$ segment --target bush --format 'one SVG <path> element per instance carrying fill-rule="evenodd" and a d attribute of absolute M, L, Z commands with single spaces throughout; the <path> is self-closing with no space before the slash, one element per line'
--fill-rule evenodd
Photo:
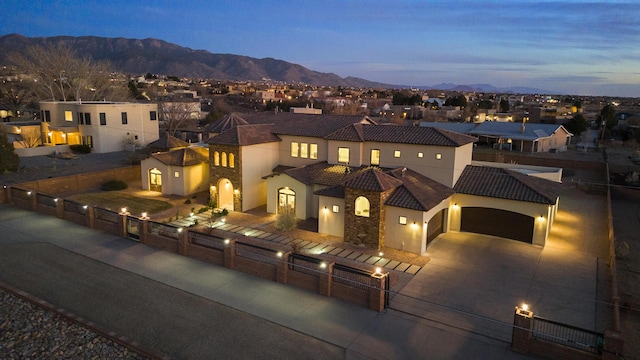
<path fill-rule="evenodd" d="M 276 229 L 282 231 L 288 231 L 294 229 L 296 226 L 295 212 L 293 208 L 289 206 L 280 206 L 279 209 L 275 225 Z"/>
<path fill-rule="evenodd" d="M 88 145 L 78 144 L 74 144 L 76 145 L 70 145 L 70 148 L 74 153 L 87 154 L 91 152 L 91 147 Z"/>
<path fill-rule="evenodd" d="M 110 180 L 102 185 L 101 189 L 105 191 L 111 191 L 122 190 L 127 189 L 128 185 L 124 182 L 119 180 Z"/>

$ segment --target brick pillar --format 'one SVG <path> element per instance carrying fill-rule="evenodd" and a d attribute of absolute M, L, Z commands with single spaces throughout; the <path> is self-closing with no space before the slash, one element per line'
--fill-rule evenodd
<path fill-rule="evenodd" d="M 529 353 L 530 343 L 532 340 L 532 336 L 531 332 L 533 324 L 533 312 L 531 311 L 525 310 L 519 307 L 515 307 L 514 320 L 514 325 L 512 337 L 512 349 L 513 351 L 525 354 Z"/>
<path fill-rule="evenodd" d="M 231 269 L 234 269 L 235 249 L 235 240 L 225 240 L 224 257 L 224 266 Z"/>
<path fill-rule="evenodd" d="M 128 215 L 126 213 L 124 214 L 118 214 L 118 220 L 117 224 L 118 228 L 118 233 L 120 237 L 124 238 L 128 238 L 126 224 L 127 226 L 127 219 Z"/>
<path fill-rule="evenodd" d="M 188 234 L 189 230 L 180 228 L 183 230 L 178 233 L 178 252 L 180 255 L 187 256 L 188 254 L 188 248 L 189 236 Z"/>
<path fill-rule="evenodd" d="M 139 239 L 140 243 L 144 244 L 148 244 L 148 218 L 141 218 L 139 224 L 140 225 L 139 232 Z"/>
<path fill-rule="evenodd" d="M 287 283 L 289 259 L 291 252 L 287 252 L 280 255 L 276 264 L 276 281 L 280 283 L 286 284 Z"/>
<path fill-rule="evenodd" d="M 15 203 L 12 199 L 12 195 L 11 186 L 4 185 L 3 187 L 4 189 L 4 193 L 6 198 L 6 202 L 14 207 Z"/>
<path fill-rule="evenodd" d="M 383 311 L 385 307 L 386 283 L 386 278 L 388 274 L 374 273 L 371 275 L 372 279 L 372 285 L 369 289 L 369 309 L 374 311 L 381 312 Z"/>
<path fill-rule="evenodd" d="M 61 219 L 64 219 L 64 199 L 58 198 L 57 197 L 55 202 L 56 208 L 56 216 Z"/>
<path fill-rule="evenodd" d="M 37 192 L 32 190 L 30 191 L 31 205 L 31 210 L 35 212 L 37 211 L 37 203 L 38 205 L 37 198 Z"/>
<path fill-rule="evenodd" d="M 610 330 L 606 330 L 604 337 L 603 351 L 602 360 L 617 360 L 623 358 L 624 341 L 620 332 Z"/>
<path fill-rule="evenodd" d="M 331 288 L 333 271 L 334 263 L 328 263 L 325 268 L 320 268 L 319 277 L 319 287 L 318 291 L 320 295 L 331 297 Z"/>
<path fill-rule="evenodd" d="M 3 185 L 3 188 L 1 193 L 0 194 L 0 203 L 8 203 L 9 201 L 10 190 L 9 186 L 5 185 Z"/>
<path fill-rule="evenodd" d="M 85 215 L 86 219 L 86 226 L 90 228 L 94 228 L 95 226 L 94 222 L 95 216 L 95 211 L 94 207 L 88 206 L 86 209 Z"/>

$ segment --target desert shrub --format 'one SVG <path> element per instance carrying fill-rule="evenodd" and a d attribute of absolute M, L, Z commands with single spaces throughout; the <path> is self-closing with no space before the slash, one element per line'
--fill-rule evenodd
<path fill-rule="evenodd" d="M 279 209 L 275 225 L 276 229 L 282 231 L 286 231 L 294 229 L 296 226 L 295 211 L 292 207 L 288 206 L 280 206 Z"/>
<path fill-rule="evenodd" d="M 122 190 L 127 189 L 128 186 L 127 183 L 119 180 L 110 180 L 102 185 L 101 189 L 105 191 L 111 191 Z"/>
<path fill-rule="evenodd" d="M 75 145 L 70 145 L 70 148 L 74 153 L 87 154 L 91 152 L 91 148 L 89 145 L 79 144 L 73 144 Z"/>
<path fill-rule="evenodd" d="M 184 204 L 191 204 L 191 199 L 186 199 L 184 202 Z"/>

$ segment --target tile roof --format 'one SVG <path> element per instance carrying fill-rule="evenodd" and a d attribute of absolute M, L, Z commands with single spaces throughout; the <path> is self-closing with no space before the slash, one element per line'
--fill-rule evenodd
<path fill-rule="evenodd" d="M 209 149 L 198 146 L 194 147 L 183 148 L 166 152 L 152 154 L 151 156 L 166 165 L 179 166 L 190 166 L 209 162 Z"/>
<path fill-rule="evenodd" d="M 393 189 L 401 185 L 403 183 L 392 176 L 385 174 L 381 169 L 371 168 L 343 182 L 342 185 L 346 188 L 352 188 L 370 191 L 381 192 Z"/>
<path fill-rule="evenodd" d="M 331 186 L 323 189 L 317 190 L 314 193 L 315 195 L 331 197 L 344 199 L 345 194 L 345 190 L 344 186 L 340 185 L 335 185 L 337 186 Z"/>
<path fill-rule="evenodd" d="M 435 181 L 410 169 L 397 168 L 390 171 L 389 173 L 401 181 L 403 186 L 397 188 L 384 203 L 387 205 L 423 211 L 427 211 L 440 203 L 455 193 L 453 189 Z"/>
<path fill-rule="evenodd" d="M 249 123 L 236 113 L 231 113 L 226 115 L 219 120 L 210 124 L 205 127 L 205 131 L 211 133 L 221 133 L 236 126 L 241 125 L 246 125 Z"/>
<path fill-rule="evenodd" d="M 375 122 L 367 117 L 363 116 L 329 115 L 322 115 L 291 113 L 283 113 L 261 112 L 260 113 L 248 114 L 243 117 L 249 124 L 273 124 L 273 133 L 281 135 L 316 137 L 322 138 L 340 129 L 355 123 L 365 122 L 363 123 L 375 124 Z"/>
<path fill-rule="evenodd" d="M 340 129 L 326 136 L 324 139 L 359 142 L 365 141 L 397 143 L 438 146 L 460 146 L 471 143 L 477 140 L 477 138 L 466 135 L 442 129 L 426 127 L 401 126 L 397 125 L 378 125 L 352 124 L 351 126 Z"/>
<path fill-rule="evenodd" d="M 502 168 L 497 168 L 485 166 L 481 166 L 467 165 L 454 187 L 456 193 L 490 197 L 552 205 L 556 203 L 556 200 L 559 195 L 559 185 L 552 181 L 530 176 L 514 171 Z"/>
<path fill-rule="evenodd" d="M 166 136 L 158 139 L 148 144 L 147 146 L 152 148 L 169 150 L 171 149 L 190 146 L 190 143 L 184 141 L 171 135 Z"/>
<path fill-rule="evenodd" d="M 239 125 L 224 131 L 208 140 L 206 143 L 214 145 L 238 145 L 242 146 L 281 141 L 281 139 L 273 133 L 273 125 L 269 124 L 261 124 L 259 125 Z"/>
<path fill-rule="evenodd" d="M 421 122 L 419 126 L 450 130 L 465 134 L 480 136 L 488 136 L 508 138 L 515 140 L 525 140 L 530 141 L 549 137 L 558 131 L 563 131 L 572 136 L 562 125 L 558 124 L 523 123 L 486 121 L 478 124 L 472 123 L 443 123 Z"/>

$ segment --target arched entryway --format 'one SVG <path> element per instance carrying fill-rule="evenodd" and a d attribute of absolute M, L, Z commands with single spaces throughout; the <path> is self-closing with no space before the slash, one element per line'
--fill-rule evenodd
<path fill-rule="evenodd" d="M 285 188 L 280 188 L 278 191 L 278 212 L 280 212 L 280 208 L 281 209 L 285 207 L 288 207 L 294 210 L 295 210 L 295 192 L 287 187 L 283 187 Z"/>
<path fill-rule="evenodd" d="M 218 202 L 217 207 L 222 208 L 232 211 L 234 210 L 234 189 L 232 184 L 230 180 L 225 178 L 221 178 L 218 183 Z"/>
<path fill-rule="evenodd" d="M 155 191 L 162 192 L 162 175 L 161 171 L 156 168 L 154 168 L 149 170 L 149 190 L 151 191 Z"/>

